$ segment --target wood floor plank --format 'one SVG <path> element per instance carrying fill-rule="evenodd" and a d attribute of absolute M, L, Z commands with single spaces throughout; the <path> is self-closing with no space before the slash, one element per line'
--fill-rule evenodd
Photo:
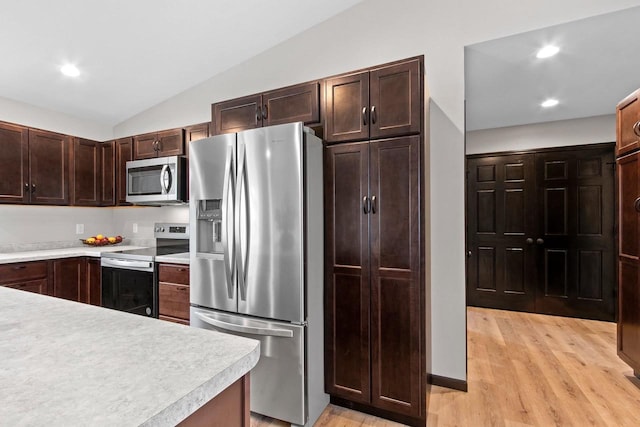
<path fill-rule="evenodd" d="M 502 427 L 593 426 L 630 427 L 640 426 L 640 380 L 633 376 L 632 370 L 616 354 L 616 327 L 614 323 L 469 307 L 467 311 L 468 349 L 468 393 L 429 385 L 426 398 L 428 411 L 427 422 L 429 427 Z M 330 404 L 315 425 L 319 427 L 397 427 L 399 424 Z M 286 425 L 278 421 L 252 414 L 251 427 L 279 427 Z"/>

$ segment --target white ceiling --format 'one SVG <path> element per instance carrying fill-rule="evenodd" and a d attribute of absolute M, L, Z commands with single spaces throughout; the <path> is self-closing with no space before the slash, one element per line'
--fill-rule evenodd
<path fill-rule="evenodd" d="M 31 0 L 3 0 L 0 16 L 0 96 L 112 126 L 154 105 L 250 58 L 358 3 L 363 0 L 234 0 L 71 0 L 53 1 Z M 82 75 L 76 79 L 63 76 L 58 68 L 66 62 L 76 63 Z M 309 46 L 309 53 L 313 52 L 314 46 Z"/>
<path fill-rule="evenodd" d="M 465 47 L 465 74 L 466 130 L 475 130 L 610 114 L 614 114 L 616 104 L 625 96 L 640 86 L 640 34 L 637 26 L 640 21 L 640 6 L 629 9 L 476 44 Z M 537 59 L 535 55 L 538 48 L 551 43 L 561 47 L 560 53 L 548 59 Z M 543 109 L 539 104 L 549 96 L 558 99 L 560 103 L 556 108 Z"/>

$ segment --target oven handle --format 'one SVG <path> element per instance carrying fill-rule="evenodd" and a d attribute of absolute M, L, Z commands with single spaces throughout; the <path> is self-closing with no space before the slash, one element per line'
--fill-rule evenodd
<path fill-rule="evenodd" d="M 132 260 L 119 259 L 109 258 L 101 258 L 101 266 L 107 267 L 132 269 L 144 271 L 149 271 L 153 272 L 153 262 L 146 261 Z"/>
<path fill-rule="evenodd" d="M 264 328 L 240 325 L 222 321 L 212 318 L 202 313 L 196 312 L 195 314 L 203 321 L 210 325 L 224 330 L 254 335 L 273 336 L 293 338 L 293 330 L 274 328 Z"/>

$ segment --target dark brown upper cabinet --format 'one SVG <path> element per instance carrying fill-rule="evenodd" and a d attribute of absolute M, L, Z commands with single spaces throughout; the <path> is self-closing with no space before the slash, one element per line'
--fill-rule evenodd
<path fill-rule="evenodd" d="M 422 129 L 422 58 L 416 58 L 363 71 L 334 77 L 325 81 L 326 100 L 325 141 L 330 142 L 341 142 L 390 137 L 420 133 Z"/>
<path fill-rule="evenodd" d="M 101 179 L 101 160 L 100 143 L 95 141 L 79 138 L 74 138 L 73 145 L 73 155 L 71 188 L 72 190 L 72 204 L 79 206 L 98 206 L 100 201 Z"/>
<path fill-rule="evenodd" d="M 68 205 L 70 200 L 69 184 L 70 156 L 71 137 L 51 132 L 29 129 L 29 181 L 24 181 L 24 187 L 30 186 L 30 204 Z"/>
<path fill-rule="evenodd" d="M 140 135 L 133 137 L 133 157 L 135 160 L 159 157 L 180 155 L 184 155 L 184 133 L 182 128 Z"/>
<path fill-rule="evenodd" d="M 126 161 L 133 160 L 133 137 L 119 138 L 115 142 L 115 161 L 116 169 L 115 167 L 116 181 L 116 204 L 121 206 L 130 204 L 126 202 L 127 186 Z"/>
<path fill-rule="evenodd" d="M 30 199 L 29 168 L 28 137 L 28 129 L 20 126 L 4 123 L 0 123 L 0 203 L 29 203 Z"/>
<path fill-rule="evenodd" d="M 100 180 L 99 203 L 100 206 L 113 206 L 116 202 L 116 188 L 115 184 L 116 176 L 116 157 L 115 142 L 113 141 L 102 142 L 99 146 L 100 158 Z"/>
<path fill-rule="evenodd" d="M 616 150 L 616 155 L 619 156 L 633 151 L 640 148 L 640 89 L 629 95 L 624 99 L 618 103 L 616 111 L 617 113 L 617 127 Z"/>
<path fill-rule="evenodd" d="M 212 135 L 236 132 L 259 127 L 296 122 L 303 122 L 308 125 L 320 124 L 320 104 L 321 82 L 315 81 L 296 85 L 263 93 L 212 104 Z"/>
<path fill-rule="evenodd" d="M 185 128 L 185 153 L 187 157 L 187 172 L 187 183 L 189 182 L 189 148 L 190 142 L 202 139 L 209 137 L 210 131 L 210 122 L 189 126 Z M 187 191 L 186 200 L 189 201 L 189 185 L 187 184 Z"/>

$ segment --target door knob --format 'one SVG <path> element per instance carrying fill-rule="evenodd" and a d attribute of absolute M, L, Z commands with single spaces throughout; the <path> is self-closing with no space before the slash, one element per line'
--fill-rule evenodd
<path fill-rule="evenodd" d="M 533 244 L 533 239 L 531 238 L 527 238 L 526 241 L 526 243 L 530 245 Z"/>
<path fill-rule="evenodd" d="M 537 238 L 536 242 L 539 246 L 540 245 L 544 244 L 544 240 L 541 238 Z"/>

